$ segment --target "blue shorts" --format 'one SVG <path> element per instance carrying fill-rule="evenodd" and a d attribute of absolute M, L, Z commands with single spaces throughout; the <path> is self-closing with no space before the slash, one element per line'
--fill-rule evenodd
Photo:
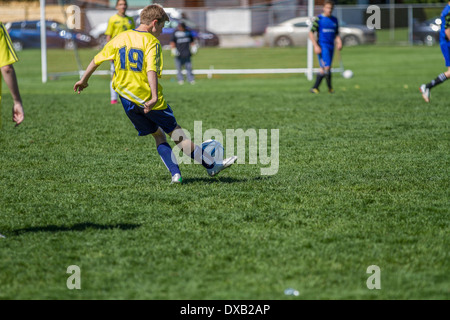
<path fill-rule="evenodd" d="M 322 50 L 321 54 L 318 55 L 319 64 L 321 68 L 330 67 L 331 67 L 333 59 L 334 52 L 334 48 L 333 46 L 329 46 L 321 45 L 321 50 Z"/>
<path fill-rule="evenodd" d="M 154 133 L 158 130 L 158 126 L 167 133 L 171 133 L 177 126 L 177 122 L 175 118 L 172 110 L 169 105 L 166 109 L 162 110 L 152 110 L 145 114 L 142 108 L 136 104 L 126 99 L 119 95 L 126 114 L 129 118 L 138 132 L 139 136 L 143 136 Z"/>
<path fill-rule="evenodd" d="M 445 63 L 446 67 L 450 67 L 450 41 L 441 41 L 440 44 L 441 50 L 445 60 Z"/>

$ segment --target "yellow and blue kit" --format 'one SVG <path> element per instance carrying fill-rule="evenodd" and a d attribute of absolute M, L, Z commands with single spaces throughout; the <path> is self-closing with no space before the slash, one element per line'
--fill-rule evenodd
<path fill-rule="evenodd" d="M 158 101 L 149 113 L 143 113 L 144 103 L 150 100 L 152 96 L 148 80 L 147 73 L 151 71 L 155 71 L 159 79 L 161 76 L 163 65 L 163 57 L 159 40 L 150 33 L 134 30 L 129 30 L 119 34 L 106 44 L 104 48 L 95 56 L 94 60 L 95 64 L 99 65 L 103 62 L 109 60 L 114 60 L 115 71 L 113 77 L 113 87 L 120 97 L 126 113 L 138 131 L 140 136 L 154 133 L 160 126 L 165 132 L 169 133 L 173 131 L 177 125 L 171 109 L 167 104 L 163 95 L 161 84 L 158 81 Z"/>
<path fill-rule="evenodd" d="M 108 20 L 108 24 L 107 29 L 104 34 L 111 36 L 111 38 L 113 38 L 123 31 L 125 31 L 136 28 L 135 27 L 135 23 L 133 18 L 128 16 L 123 17 L 117 14 L 115 14 Z"/>

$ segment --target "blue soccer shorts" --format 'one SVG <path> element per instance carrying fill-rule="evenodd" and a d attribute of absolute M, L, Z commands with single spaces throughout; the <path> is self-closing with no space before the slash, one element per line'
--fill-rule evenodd
<path fill-rule="evenodd" d="M 450 41 L 441 41 L 440 44 L 441 50 L 445 60 L 445 63 L 446 67 L 450 67 Z"/>
<path fill-rule="evenodd" d="M 331 67 L 333 59 L 334 51 L 334 47 L 332 46 L 321 45 L 321 50 L 322 50 L 321 54 L 318 54 L 318 58 L 320 67 L 323 68 L 327 67 Z"/>
<path fill-rule="evenodd" d="M 172 110 L 169 105 L 166 109 L 162 110 L 152 110 L 148 113 L 144 113 L 143 108 L 119 95 L 126 114 L 131 121 L 138 132 L 139 136 L 143 136 L 154 133 L 158 130 L 159 126 L 165 133 L 171 133 L 177 126 L 177 122 L 175 118 Z"/>

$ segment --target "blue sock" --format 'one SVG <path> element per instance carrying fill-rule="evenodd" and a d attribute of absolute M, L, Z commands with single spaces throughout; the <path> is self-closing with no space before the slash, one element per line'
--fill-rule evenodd
<path fill-rule="evenodd" d="M 172 149 L 169 144 L 167 142 L 163 143 L 162 143 L 157 146 L 157 150 L 163 162 L 166 166 L 167 168 L 170 172 L 172 176 L 176 174 L 181 174 L 181 173 L 174 154 L 173 153 Z"/>
<path fill-rule="evenodd" d="M 203 153 L 201 148 L 197 146 L 195 146 L 195 148 L 193 152 L 191 154 L 191 158 L 202 164 L 206 169 L 210 169 L 214 167 L 214 158 L 212 158 L 207 152 Z"/>

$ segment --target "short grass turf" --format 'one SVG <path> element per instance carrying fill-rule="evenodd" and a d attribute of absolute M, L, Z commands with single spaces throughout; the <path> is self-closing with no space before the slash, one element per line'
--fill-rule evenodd
<path fill-rule="evenodd" d="M 27 118 L 17 129 L 11 121 L 11 96 L 3 82 L 2 127 L 0 139 L 0 231 L 6 238 L 0 238 L 0 299 L 255 299 L 259 300 L 318 299 L 450 299 L 449 256 L 449 127 L 448 82 L 432 90 L 432 103 L 425 104 L 417 88 L 445 70 L 439 47 L 386 47 L 362 46 L 343 49 L 342 58 L 346 69 L 352 69 L 356 77 L 344 80 L 338 73 L 333 78 L 336 94 L 329 95 L 323 82 L 319 96 L 308 93 L 312 83 L 303 75 L 198 76 L 196 85 L 179 86 L 173 76 L 164 76 L 161 80 L 167 100 L 172 107 L 180 125 L 194 135 L 194 121 L 202 121 L 203 132 L 214 127 L 225 134 L 227 129 L 260 130 L 279 129 L 279 168 L 275 175 L 262 176 L 261 171 L 267 164 L 249 164 L 249 158 L 211 179 L 200 165 L 182 164 L 183 185 L 170 185 L 170 176 L 156 151 L 152 137 L 139 137 L 120 105 L 109 105 L 109 78 L 104 76 L 93 76 L 88 89 L 79 96 L 71 90 L 77 77 L 63 77 L 42 85 L 40 75 L 40 51 L 31 50 L 19 52 L 20 62 L 15 64 Z M 305 67 L 306 61 L 305 48 L 215 49 L 202 48 L 194 59 L 194 68 L 232 68 Z M 53 71 L 62 70 L 73 58 L 73 53 L 55 50 L 48 61 Z M 81 290 L 69 290 L 67 267 L 77 265 L 81 271 Z M 373 265 L 379 266 L 381 289 L 368 289 L 366 282 L 371 275 L 366 269 Z M 86 66 L 96 51 L 87 50 L 80 53 Z M 174 68 L 170 52 L 165 52 L 165 66 Z M 288 288 L 299 290 L 299 296 L 286 296 L 283 291 Z"/>

